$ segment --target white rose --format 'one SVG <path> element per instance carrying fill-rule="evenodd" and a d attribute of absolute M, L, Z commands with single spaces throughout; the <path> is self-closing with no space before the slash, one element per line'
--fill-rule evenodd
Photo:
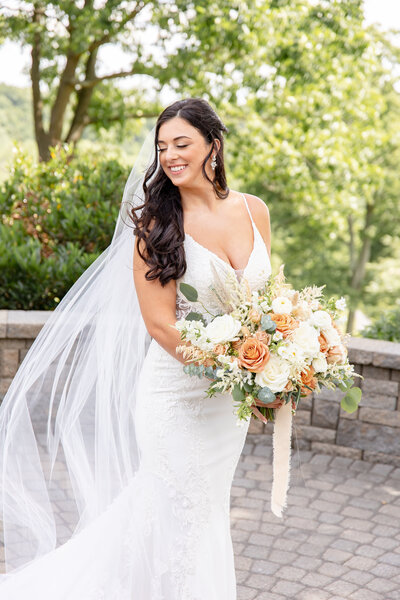
<path fill-rule="evenodd" d="M 345 310 L 347 305 L 346 303 L 346 299 L 343 297 L 342 297 L 336 301 L 335 304 L 336 309 L 340 311 L 344 311 Z"/>
<path fill-rule="evenodd" d="M 233 318 L 228 314 L 217 317 L 206 326 L 206 334 L 213 343 L 223 343 L 231 340 L 237 336 L 241 328 L 241 322 Z"/>
<path fill-rule="evenodd" d="M 271 355 L 263 371 L 256 374 L 255 378 L 255 382 L 262 387 L 267 386 L 274 393 L 282 391 L 286 385 L 289 377 L 290 369 L 289 364 L 279 356 L 272 354 Z"/>
<path fill-rule="evenodd" d="M 326 311 L 321 310 L 317 310 L 311 314 L 311 316 L 309 320 L 310 324 L 320 328 L 326 328 L 331 326 L 331 318 L 328 312 Z"/>
<path fill-rule="evenodd" d="M 289 298 L 288 298 L 284 296 L 280 296 L 272 300 L 272 309 L 274 313 L 281 314 L 287 314 L 291 313 L 293 306 Z"/>
<path fill-rule="evenodd" d="M 312 362 L 312 365 L 315 370 L 315 372 L 320 373 L 325 373 L 327 369 L 328 365 L 328 364 L 325 357 L 323 353 L 319 353 L 321 354 L 315 358 Z"/>
<path fill-rule="evenodd" d="M 322 330 L 327 342 L 329 346 L 336 346 L 340 344 L 341 344 L 341 339 L 339 334 L 335 328 L 331 325 L 330 327 L 324 328 Z"/>
<path fill-rule="evenodd" d="M 288 343 L 280 346 L 277 351 L 280 356 L 288 361 L 292 363 L 294 362 L 298 363 L 300 361 L 304 360 L 305 356 L 303 349 L 297 344 L 292 342 L 288 342 Z"/>
<path fill-rule="evenodd" d="M 319 333 L 314 327 L 306 323 L 302 323 L 292 332 L 291 337 L 291 341 L 297 344 L 303 351 L 305 356 L 312 358 L 318 354 L 320 350 L 320 346 L 318 338 Z"/>

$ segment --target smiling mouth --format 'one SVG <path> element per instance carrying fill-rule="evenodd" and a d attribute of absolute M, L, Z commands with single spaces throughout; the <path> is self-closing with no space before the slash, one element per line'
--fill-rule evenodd
<path fill-rule="evenodd" d="M 180 173 L 184 170 L 185 170 L 188 165 L 178 165 L 180 166 L 169 167 L 170 171 L 175 174 Z"/>

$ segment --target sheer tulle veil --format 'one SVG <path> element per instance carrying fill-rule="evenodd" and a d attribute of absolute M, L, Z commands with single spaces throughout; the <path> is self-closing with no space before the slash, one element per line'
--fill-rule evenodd
<path fill-rule="evenodd" d="M 133 251 L 135 238 L 128 212 L 130 205 L 141 205 L 144 199 L 143 182 L 145 173 L 155 158 L 155 126 L 147 135 L 125 187 L 120 210 L 111 244 L 81 276 L 53 312 L 28 352 L 3 400 L 0 410 L 1 504 L 7 573 L 57 548 L 95 519 L 120 493 L 138 469 L 139 457 L 134 424 L 137 379 L 151 339 L 142 318 L 133 280 Z"/>

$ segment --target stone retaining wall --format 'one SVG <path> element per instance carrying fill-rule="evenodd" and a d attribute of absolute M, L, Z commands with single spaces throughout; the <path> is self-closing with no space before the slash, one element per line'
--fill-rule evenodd
<path fill-rule="evenodd" d="M 363 392 L 362 400 L 356 413 L 348 414 L 340 408 L 340 401 L 343 395 L 340 391 L 324 389 L 320 394 L 301 399 L 297 413 L 294 419 L 294 447 L 298 443 L 299 448 L 374 462 L 382 462 L 400 466 L 400 344 L 369 339 L 352 337 L 349 343 L 349 357 L 357 372 L 363 376 L 363 381 L 356 377 L 356 384 L 361 385 Z M 44 311 L 4 311 L 0 312 L 0 400 L 3 398 L 19 366 L 39 331 L 51 313 Z M 272 426 L 253 421 L 248 432 L 271 435 Z"/>

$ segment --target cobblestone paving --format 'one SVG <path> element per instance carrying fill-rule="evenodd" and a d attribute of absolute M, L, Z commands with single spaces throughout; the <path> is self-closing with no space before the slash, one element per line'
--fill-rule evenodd
<path fill-rule="evenodd" d="M 400 469 L 387 464 L 374 463 L 292 449 L 292 465 L 287 508 L 281 520 L 270 511 L 270 494 L 272 478 L 272 457 L 271 438 L 266 435 L 248 434 L 232 487 L 231 517 L 239 600 L 400 600 Z"/>

